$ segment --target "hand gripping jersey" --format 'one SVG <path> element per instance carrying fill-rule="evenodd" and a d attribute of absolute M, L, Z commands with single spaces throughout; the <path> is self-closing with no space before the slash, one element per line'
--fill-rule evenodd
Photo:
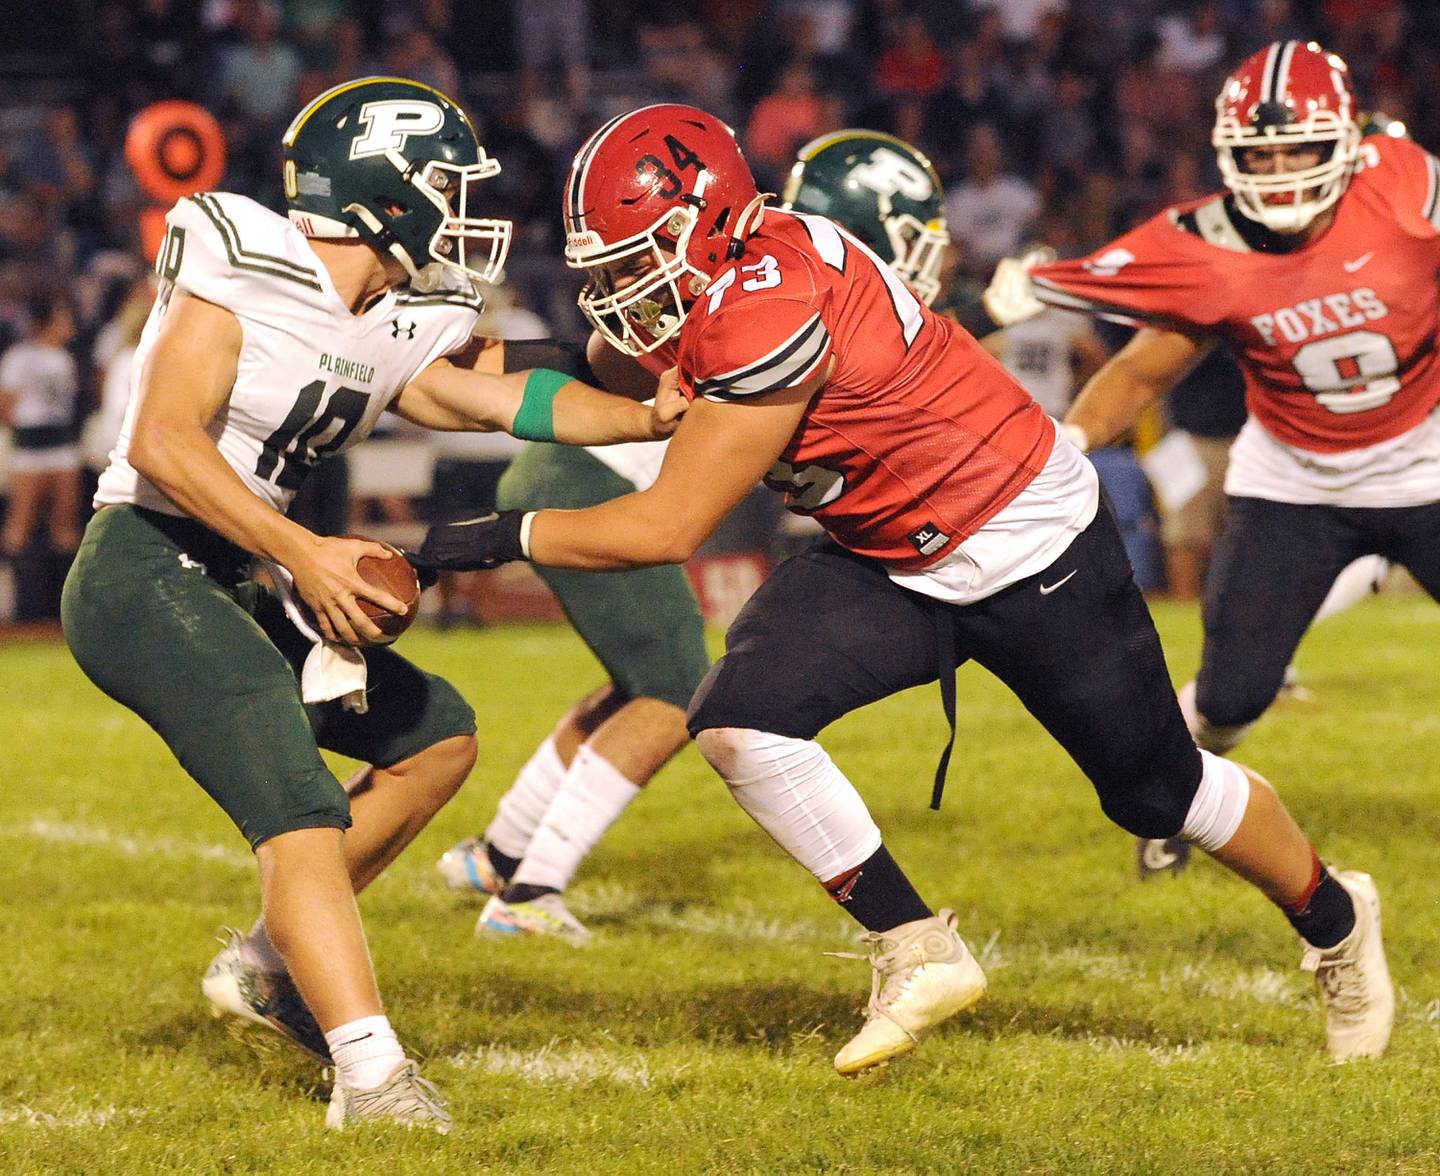
<path fill-rule="evenodd" d="M 424 296 L 404 288 L 390 290 L 361 315 L 351 314 L 302 234 L 283 217 L 240 195 L 212 193 L 182 199 L 167 216 L 167 233 L 157 264 L 162 286 L 138 347 L 123 429 L 97 490 L 95 504 L 132 503 L 175 515 L 182 512 L 131 467 L 126 453 L 139 406 L 138 377 L 176 288 L 233 312 L 245 332 L 233 390 L 209 430 L 225 459 L 252 492 L 283 512 L 308 472 L 321 458 L 350 448 L 369 434 L 377 419 L 405 385 L 434 360 L 462 348 L 470 339 L 482 301 L 465 279 L 446 278 L 450 284 Z"/>
<path fill-rule="evenodd" d="M 1338 204 L 1334 223 L 1321 236 L 1290 253 L 1269 253 L 1252 250 L 1253 232 L 1220 196 L 1180 205 L 1158 215 L 1087 258 L 1037 267 L 1031 275 L 1041 301 L 1177 331 L 1217 335 L 1230 345 L 1245 374 L 1248 412 L 1273 439 L 1299 450 L 1327 456 L 1379 445 L 1418 428 L 1440 401 L 1440 361 L 1435 346 L 1440 324 L 1440 162 L 1411 142 L 1377 134 L 1362 141 L 1358 172 Z"/>
<path fill-rule="evenodd" d="M 825 217 L 771 210 L 747 241 L 743 257 L 719 269 L 686 318 L 677 351 L 684 395 L 731 402 L 804 383 L 834 358 L 834 371 L 811 403 L 785 452 L 766 477 L 767 485 L 784 493 L 788 509 L 813 516 L 843 546 L 900 570 L 924 568 L 942 559 L 1016 498 L 1044 467 L 1055 443 L 1054 424 L 1016 382 L 958 325 L 933 313 L 865 246 Z"/>

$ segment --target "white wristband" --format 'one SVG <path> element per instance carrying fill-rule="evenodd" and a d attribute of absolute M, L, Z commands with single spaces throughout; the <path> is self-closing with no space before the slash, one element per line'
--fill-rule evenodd
<path fill-rule="evenodd" d="M 524 514 L 521 521 L 519 532 L 519 542 L 523 555 L 527 560 L 531 558 L 530 547 L 530 537 L 533 524 L 537 511 L 529 511 Z"/>
<path fill-rule="evenodd" d="M 1087 453 L 1089 449 L 1089 439 L 1084 429 L 1077 424 L 1070 422 L 1061 422 L 1060 431 L 1062 435 L 1079 449 L 1083 453 Z"/>

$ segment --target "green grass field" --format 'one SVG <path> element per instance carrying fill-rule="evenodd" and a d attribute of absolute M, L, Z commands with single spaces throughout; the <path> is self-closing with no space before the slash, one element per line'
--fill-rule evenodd
<path fill-rule="evenodd" d="M 867 797 L 893 849 L 934 904 L 953 906 L 992 979 L 987 1001 L 931 1038 L 913 1058 L 857 1083 L 837 1078 L 829 1059 L 855 1026 L 869 988 L 868 967 L 821 954 L 853 947 L 850 923 L 743 815 L 692 748 L 662 774 L 582 870 L 571 904 L 600 935 L 595 947 L 474 939 L 475 906 L 443 890 L 432 863 L 453 841 L 482 827 L 503 787 L 564 705 L 601 675 L 576 639 L 562 627 L 408 635 L 401 649 L 460 684 L 480 712 L 481 761 L 463 793 L 362 901 L 390 1016 L 447 1093 L 458 1125 L 448 1139 L 386 1127 L 342 1136 L 325 1132 L 319 1070 L 297 1052 L 249 1050 L 208 1017 L 197 988 L 221 924 L 248 925 L 258 900 L 253 865 L 242 840 L 139 721 L 90 687 L 58 643 L 11 641 L 0 647 L 0 726 L 6 748 L 0 796 L 0 1172 L 761 1172 L 1258 1172 L 1440 1172 L 1440 984 L 1435 863 L 1440 834 L 1440 723 L 1434 665 L 1440 610 L 1409 596 L 1379 600 L 1319 627 L 1298 660 L 1314 700 L 1284 702 L 1247 743 L 1245 759 L 1270 776 L 1330 859 L 1372 871 L 1380 883 L 1400 1008 L 1390 1055 L 1380 1063 L 1328 1066 L 1320 1013 L 1293 934 L 1262 898 L 1206 861 L 1180 878 L 1136 883 L 1131 840 L 1104 822 L 1086 782 L 1015 702 L 980 670 L 961 670 L 959 741 L 944 811 L 927 811 L 930 775 L 945 734 L 935 688 L 900 696 L 837 724 L 825 741 Z M 1177 676 L 1194 671 L 1199 633 L 1194 610 L 1162 606 L 1157 614 Z"/>

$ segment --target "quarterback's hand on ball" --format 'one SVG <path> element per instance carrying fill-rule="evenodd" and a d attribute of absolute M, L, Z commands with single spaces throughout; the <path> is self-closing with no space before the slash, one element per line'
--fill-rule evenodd
<path fill-rule="evenodd" d="M 690 404 L 679 390 L 678 368 L 672 367 L 662 374 L 658 382 L 655 399 L 651 409 L 651 428 L 656 439 L 666 438 L 675 431 Z"/>
<path fill-rule="evenodd" d="M 1036 298 L 1031 285 L 1030 269 L 1056 260 L 1054 250 L 1046 246 L 1038 246 L 1027 251 L 1017 258 L 1007 257 L 999 262 L 989 285 L 982 295 L 982 303 L 987 314 L 1002 329 L 1035 317 L 1045 309 L 1045 305 Z"/>
<path fill-rule="evenodd" d="M 423 575 L 427 571 L 468 571 L 490 569 L 504 563 L 527 558 L 520 537 L 527 511 L 509 510 L 459 522 L 434 526 L 429 530 L 419 551 L 410 555 L 411 561 Z"/>
<path fill-rule="evenodd" d="M 394 551 L 382 544 L 363 539 L 314 537 L 286 565 L 294 579 L 295 590 L 312 612 L 317 627 L 326 639 L 354 646 L 384 641 L 384 634 L 359 606 L 358 600 L 363 597 L 389 612 L 403 613 L 406 605 L 390 593 L 364 579 L 357 570 L 357 563 L 363 556 L 393 559 Z"/>

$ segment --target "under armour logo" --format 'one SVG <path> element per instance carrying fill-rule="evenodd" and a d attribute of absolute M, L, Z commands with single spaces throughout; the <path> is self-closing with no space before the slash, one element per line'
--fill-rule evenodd
<path fill-rule="evenodd" d="M 416 324 L 413 321 L 408 324 L 403 324 L 398 319 L 391 323 L 392 331 L 392 339 L 398 339 L 403 332 L 407 340 L 413 340 L 416 328 Z"/>
<path fill-rule="evenodd" d="M 179 563 L 183 568 L 191 570 L 197 570 L 204 574 L 209 574 L 204 563 L 194 560 L 186 553 L 179 553 Z"/>

